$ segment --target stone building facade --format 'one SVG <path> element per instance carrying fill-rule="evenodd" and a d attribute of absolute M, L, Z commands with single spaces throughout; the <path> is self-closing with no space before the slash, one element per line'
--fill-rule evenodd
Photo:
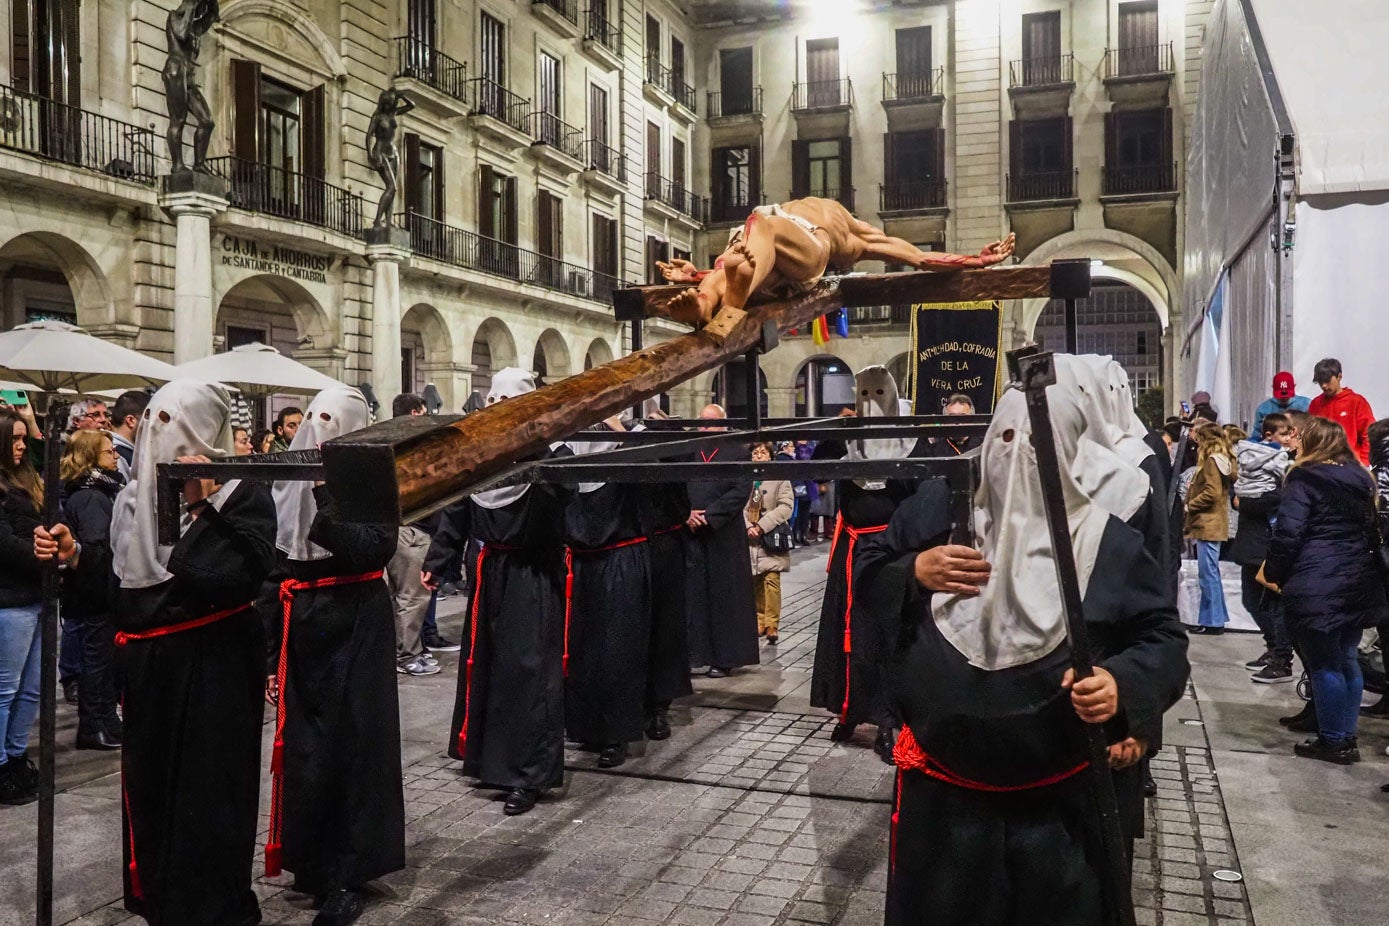
<path fill-rule="evenodd" d="M 859 215 L 921 245 L 967 253 L 1015 229 L 1024 263 L 1078 255 L 1105 261 L 1098 273 L 1140 290 L 1163 322 L 1169 378 L 1182 225 L 1181 164 L 1207 0 L 957 0 L 800 6 L 757 0 L 385 0 L 228 0 L 200 52 L 200 77 L 215 123 L 208 162 L 223 195 L 191 195 L 170 184 L 163 70 L 171 0 L 10 0 L 0 23 L 0 325 L 60 316 L 123 344 L 178 361 L 260 339 L 345 382 L 369 384 L 383 405 L 398 391 L 434 384 L 450 411 L 486 388 L 492 370 L 515 363 L 559 378 L 628 350 L 631 335 L 613 321 L 608 294 L 620 281 L 646 281 L 663 255 L 707 260 L 754 203 L 813 193 L 843 197 Z M 766 359 L 767 402 L 774 415 L 816 410 L 826 392 L 820 379 L 873 362 L 905 363 L 904 309 L 856 310 L 850 337 L 821 348 L 794 336 Z M 367 159 L 366 128 L 385 88 L 401 90 L 415 107 L 400 119 L 401 188 L 392 211 L 402 232 L 380 244 L 365 241 L 383 183 Z M 677 413 L 727 393 L 711 372 L 671 396 Z M 1006 307 L 1007 337 L 1026 340 L 1044 306 L 1041 302 Z M 647 342 L 677 330 L 648 323 Z"/>

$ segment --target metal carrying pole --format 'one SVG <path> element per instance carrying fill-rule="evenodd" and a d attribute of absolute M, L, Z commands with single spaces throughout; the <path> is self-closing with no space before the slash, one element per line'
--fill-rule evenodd
<path fill-rule="evenodd" d="M 53 926 L 55 783 L 56 701 L 59 610 L 59 579 L 56 558 L 42 565 L 42 601 L 40 617 L 40 659 L 39 791 L 36 846 L 37 854 L 35 923 L 39 926 Z M 35 396 L 42 405 L 45 418 L 43 523 L 48 527 L 59 521 L 59 462 L 61 454 L 61 438 L 68 405 L 47 392 Z"/>
<path fill-rule="evenodd" d="M 1025 352 L 1008 356 L 1025 395 L 1061 595 L 1075 682 L 1094 675 L 1077 569 L 1072 546 L 1055 439 L 1050 416 L 1046 388 L 1056 382 L 1054 355 L 1048 352 Z M 1129 857 L 1121 827 L 1119 808 L 1108 758 L 1109 752 L 1103 724 L 1082 723 L 1089 761 L 1088 773 L 1091 793 L 1098 814 L 1107 870 L 1103 879 L 1108 907 L 1119 926 L 1132 926 L 1136 923 L 1132 900 Z"/>

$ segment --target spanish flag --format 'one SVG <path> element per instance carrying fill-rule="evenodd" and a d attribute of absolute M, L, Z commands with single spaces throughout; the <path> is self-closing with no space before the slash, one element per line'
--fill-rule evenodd
<path fill-rule="evenodd" d="M 830 339 L 829 325 L 826 317 L 822 315 L 815 319 L 812 325 L 812 338 L 815 345 L 820 346 L 827 344 Z"/>

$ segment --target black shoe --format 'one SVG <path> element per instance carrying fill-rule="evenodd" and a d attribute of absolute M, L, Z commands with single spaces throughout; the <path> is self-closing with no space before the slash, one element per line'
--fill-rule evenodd
<path fill-rule="evenodd" d="M 597 762 L 597 768 L 613 768 L 621 765 L 627 760 L 628 750 L 626 743 L 607 745 L 601 749 Z"/>
<path fill-rule="evenodd" d="M 777 633 L 771 633 L 766 636 L 766 644 L 770 646 L 774 646 L 778 644 L 779 639 Z"/>
<path fill-rule="evenodd" d="M 1275 658 L 1250 677 L 1252 682 L 1263 684 L 1271 684 L 1294 681 L 1291 666 Z"/>
<path fill-rule="evenodd" d="M 832 742 L 840 743 L 848 741 L 853 735 L 857 726 L 841 722 L 836 725 L 831 732 L 830 738 Z"/>
<path fill-rule="evenodd" d="M 1213 626 L 1195 626 L 1189 628 L 1189 632 L 1194 634 L 1209 635 L 1222 635 L 1226 629 L 1222 626 L 1217 627 Z"/>
<path fill-rule="evenodd" d="M 718 679 L 727 678 L 731 673 L 729 669 L 718 667 L 711 667 L 706 674 L 708 678 Z"/>
<path fill-rule="evenodd" d="M 63 692 L 65 701 L 70 704 L 77 704 L 79 699 L 79 679 L 73 678 L 62 683 Z"/>
<path fill-rule="evenodd" d="M 1310 701 L 1299 714 L 1279 718 L 1279 723 L 1286 728 L 1293 732 L 1316 733 L 1318 730 L 1314 707 Z"/>
<path fill-rule="evenodd" d="M 38 799 L 38 775 L 31 762 L 25 757 L 12 759 L 0 766 L 0 804 L 16 806 L 30 804 Z"/>
<path fill-rule="evenodd" d="M 668 717 L 668 712 L 664 709 L 658 709 L 651 714 L 646 725 L 645 732 L 647 737 L 652 740 L 664 740 L 669 738 L 672 732 Z"/>
<path fill-rule="evenodd" d="M 897 736 L 891 726 L 880 726 L 874 745 L 874 750 L 884 763 L 891 765 L 895 764 L 893 753 Z"/>
<path fill-rule="evenodd" d="M 362 892 L 354 890 L 340 890 L 331 893 L 326 897 L 320 910 L 312 922 L 312 926 L 347 926 L 357 920 L 365 910 L 365 899 Z"/>
<path fill-rule="evenodd" d="M 538 791 L 534 789 L 520 788 L 511 791 L 504 804 L 504 813 L 509 816 L 516 816 L 526 813 L 535 807 L 538 797 Z"/>
<path fill-rule="evenodd" d="M 427 635 L 422 638 L 422 644 L 427 651 L 434 652 L 456 652 L 461 650 L 461 645 L 448 640 L 436 631 Z"/>
<path fill-rule="evenodd" d="M 1266 650 L 1263 654 L 1245 663 L 1244 667 L 1252 671 L 1260 669 L 1267 665 L 1274 657 L 1272 651 Z"/>
<path fill-rule="evenodd" d="M 121 739 L 102 730 L 95 733 L 83 734 L 78 734 L 76 738 L 76 749 L 83 750 L 112 751 L 121 749 Z"/>
<path fill-rule="evenodd" d="M 1299 757 L 1316 759 L 1341 765 L 1349 765 L 1359 762 L 1361 757 L 1353 738 L 1344 744 L 1332 744 L 1319 736 L 1295 745 L 1294 752 Z"/>
<path fill-rule="evenodd" d="M 1143 786 L 1143 793 L 1145 797 L 1150 798 L 1156 797 L 1158 792 L 1158 787 L 1156 782 L 1149 771 L 1145 776 Z"/>
<path fill-rule="evenodd" d="M 1385 694 L 1379 701 L 1372 705 L 1361 708 L 1360 712 L 1362 716 L 1373 717 L 1389 717 L 1389 694 Z"/>

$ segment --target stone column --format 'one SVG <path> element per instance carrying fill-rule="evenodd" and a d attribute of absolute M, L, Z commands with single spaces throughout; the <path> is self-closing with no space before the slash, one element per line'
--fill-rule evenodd
<path fill-rule="evenodd" d="M 408 234 L 401 228 L 369 232 L 366 256 L 373 270 L 372 332 L 372 383 L 382 409 L 380 417 L 389 417 L 390 404 L 402 390 L 401 373 L 401 313 L 400 268 L 408 263 L 411 255 Z"/>
<path fill-rule="evenodd" d="M 178 364 L 208 356 L 213 352 L 213 338 L 216 309 L 213 296 L 210 219 L 228 208 L 224 185 L 218 179 L 191 173 L 170 176 L 159 206 L 176 222 L 177 238 L 175 260 L 174 299 L 174 363 Z"/>

